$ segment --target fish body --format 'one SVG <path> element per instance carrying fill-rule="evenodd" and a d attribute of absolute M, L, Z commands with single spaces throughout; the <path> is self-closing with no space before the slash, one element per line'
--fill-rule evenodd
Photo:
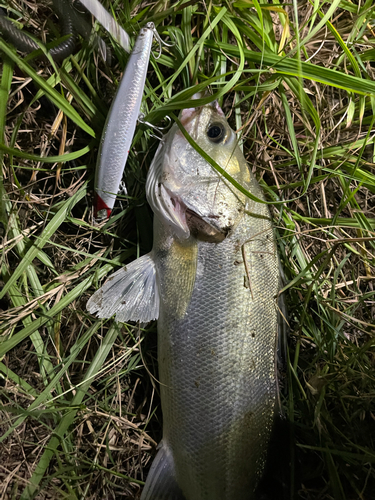
<path fill-rule="evenodd" d="M 120 185 L 123 173 L 133 138 L 142 100 L 143 93 L 152 44 L 154 29 L 154 23 L 149 23 L 141 29 L 129 59 L 123 76 L 108 114 L 101 141 L 96 169 L 94 212 L 95 217 L 100 219 L 109 217 L 113 208 Z"/>
<path fill-rule="evenodd" d="M 113 279 L 91 298 L 87 308 L 105 318 L 117 312 L 116 319 L 126 321 L 140 316 L 144 319 L 158 318 L 158 358 L 163 424 L 163 439 L 148 476 L 141 500 L 251 500 L 264 467 L 274 415 L 276 396 L 276 342 L 278 322 L 276 299 L 279 287 L 279 265 L 268 205 L 250 200 L 220 176 L 186 140 L 175 124 L 159 147 L 149 171 L 146 189 L 148 199 L 154 212 L 154 247 L 149 255 L 142 257 L 142 280 L 132 264 L 115 274 Z M 236 136 L 228 125 L 220 108 L 214 104 L 182 111 L 181 121 L 193 139 L 224 169 L 240 184 L 258 198 L 263 199 L 263 194 L 237 145 Z M 151 301 L 149 318 L 141 297 L 149 285 L 138 286 L 147 280 L 154 283 L 154 290 L 147 295 L 158 295 L 158 305 Z M 139 308 L 132 300 L 137 293 Z"/>

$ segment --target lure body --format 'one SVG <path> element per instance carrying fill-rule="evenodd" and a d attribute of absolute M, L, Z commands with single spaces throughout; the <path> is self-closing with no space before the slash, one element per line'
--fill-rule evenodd
<path fill-rule="evenodd" d="M 96 168 L 94 214 L 96 218 L 101 219 L 109 217 L 114 205 L 133 138 L 140 109 L 152 44 L 154 27 L 153 23 L 149 23 L 141 29 L 130 57 L 107 118 L 101 141 Z"/>

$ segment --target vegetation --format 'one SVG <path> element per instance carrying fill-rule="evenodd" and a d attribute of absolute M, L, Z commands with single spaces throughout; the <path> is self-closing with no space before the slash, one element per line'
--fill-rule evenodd
<path fill-rule="evenodd" d="M 209 88 L 219 101 L 238 136 L 247 159 L 264 188 L 272 209 L 286 281 L 284 289 L 288 307 L 289 337 L 281 370 L 283 418 L 287 437 L 274 460 L 287 466 L 273 482 L 279 486 L 274 498 L 313 500 L 362 500 L 374 498 L 375 486 L 375 349 L 375 156 L 373 128 L 375 103 L 374 60 L 375 7 L 371 0 L 297 1 L 285 3 L 240 0 L 233 2 L 158 1 L 154 2 L 104 0 L 104 4 L 134 40 L 143 24 L 153 20 L 163 40 L 174 43 L 151 59 L 142 110 L 147 121 L 163 127 L 166 116 L 190 105 L 189 100 L 196 91 Z M 105 118 L 128 56 L 98 27 L 112 53 L 111 66 L 83 39 L 73 55 L 60 64 L 41 56 L 42 49 L 25 57 L 0 38 L 2 65 L 0 88 L 0 229 L 1 233 L 0 350 L 0 482 L 4 487 L 0 499 L 62 498 L 138 498 L 162 431 L 157 379 L 155 323 L 145 327 L 98 320 L 85 311 L 87 299 L 112 271 L 150 249 L 152 242 L 152 215 L 144 196 L 145 179 L 158 142 L 147 125 L 138 126 L 124 176 L 129 194 L 120 196 L 114 217 L 98 225 L 93 222 L 92 196 L 97 150 Z M 57 21 L 47 2 L 0 1 L 17 25 L 49 46 L 60 36 Z"/>

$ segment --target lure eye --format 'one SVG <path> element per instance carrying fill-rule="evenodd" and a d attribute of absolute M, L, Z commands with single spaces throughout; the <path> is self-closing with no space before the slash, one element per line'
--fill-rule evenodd
<path fill-rule="evenodd" d="M 221 142 L 225 137 L 225 130 L 224 126 L 220 123 L 213 123 L 208 127 L 207 131 L 207 135 L 210 140 L 211 141 L 217 143 Z"/>

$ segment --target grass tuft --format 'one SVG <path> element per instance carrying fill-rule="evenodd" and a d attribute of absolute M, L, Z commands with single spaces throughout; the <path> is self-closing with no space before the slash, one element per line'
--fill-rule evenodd
<path fill-rule="evenodd" d="M 174 44 L 163 48 L 160 59 L 151 58 L 142 107 L 147 121 L 164 126 L 164 118 L 190 106 L 191 95 L 207 88 L 218 99 L 232 127 L 238 131 L 243 152 L 264 189 L 272 210 L 286 280 L 284 290 L 289 312 L 290 331 L 284 368 L 282 399 L 286 424 L 286 441 L 279 456 L 288 455 L 285 470 L 277 466 L 272 480 L 278 489 L 268 497 L 286 500 L 372 500 L 375 489 L 374 394 L 375 370 L 375 155 L 373 130 L 375 102 L 374 40 L 375 8 L 371 0 L 357 4 L 344 0 L 282 3 L 241 0 L 229 3 L 111 1 L 103 2 L 134 40 L 142 25 L 153 20 L 162 38 Z M 98 144 L 108 109 L 129 56 L 99 28 L 113 55 L 110 66 L 83 39 L 72 56 L 59 65 L 33 54 L 24 57 L 1 38 L 0 121 L 0 236 L 0 483 L 5 486 L 1 498 L 18 499 L 43 498 L 138 498 L 162 431 L 157 379 L 155 323 L 142 327 L 94 319 L 84 308 L 89 297 L 112 271 L 150 250 L 152 243 L 152 215 L 145 199 L 145 179 L 158 143 L 143 124 L 137 127 L 125 174 L 129 194 L 120 196 L 114 216 L 102 225 L 93 225 L 92 190 Z M 57 22 L 48 2 L 0 2 L 14 22 L 46 44 L 60 36 Z"/>

